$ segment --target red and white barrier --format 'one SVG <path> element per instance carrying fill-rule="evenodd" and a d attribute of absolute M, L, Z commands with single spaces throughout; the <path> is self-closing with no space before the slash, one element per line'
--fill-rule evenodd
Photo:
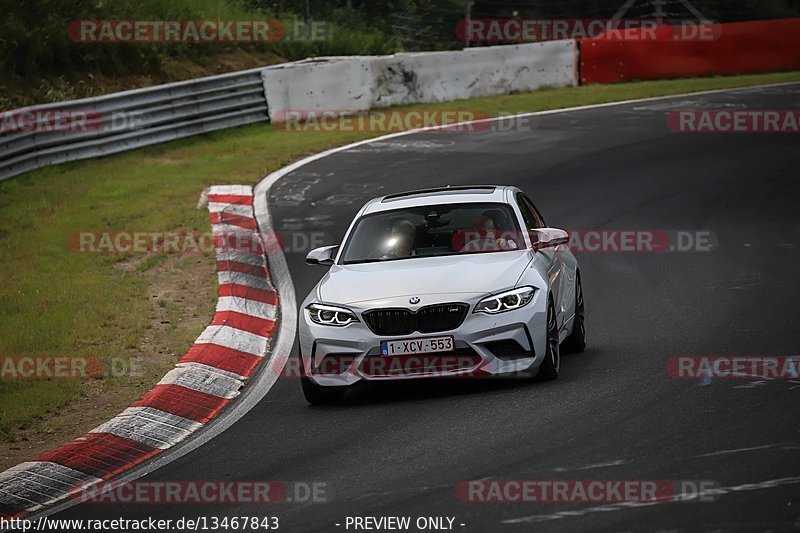
<path fill-rule="evenodd" d="M 121 414 L 95 428 L 86 435 L 32 460 L 0 473 L 0 517 L 17 517 L 59 501 L 90 486 L 107 480 L 158 454 L 180 442 L 215 418 L 226 405 L 237 397 L 245 383 L 268 353 L 279 307 L 278 294 L 272 285 L 253 210 L 253 192 L 250 186 L 222 186 L 211 188 L 208 199 L 211 222 L 217 248 L 217 266 L 219 281 L 218 303 L 214 319 L 176 366 L 157 385 Z"/>
<path fill-rule="evenodd" d="M 640 80 L 698 77 L 713 74 L 718 75 L 760 73 L 800 69 L 800 18 L 708 25 L 678 29 L 668 26 L 645 30 L 631 30 L 580 41 L 581 84 L 626 82 Z"/>

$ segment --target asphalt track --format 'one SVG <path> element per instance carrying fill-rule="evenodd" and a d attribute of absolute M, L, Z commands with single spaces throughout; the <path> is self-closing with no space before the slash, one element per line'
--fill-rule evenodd
<path fill-rule="evenodd" d="M 269 202 L 277 229 L 337 242 L 360 205 L 372 196 L 428 186 L 495 183 L 515 185 L 528 192 L 551 226 L 575 230 L 609 229 L 711 231 L 716 246 L 710 251 L 647 253 L 579 253 L 587 302 L 589 346 L 585 354 L 565 356 L 558 381 L 433 382 L 403 386 L 361 388 L 341 407 L 313 408 L 305 404 L 297 381 L 281 378 L 262 402 L 222 435 L 143 480 L 293 480 L 327 482 L 329 503 L 219 506 L 80 505 L 58 514 L 56 518 L 175 518 L 183 516 L 279 516 L 282 531 L 343 531 L 346 516 L 453 516 L 458 531 L 786 531 L 800 530 L 800 380 L 674 380 L 665 372 L 666 360 L 673 355 L 794 355 L 800 352 L 797 268 L 800 243 L 800 144 L 795 134 L 675 134 L 665 126 L 670 109 L 732 108 L 793 109 L 800 107 L 800 83 L 544 115 L 508 131 L 473 133 L 421 133 L 365 145 L 318 160 L 281 179 L 272 189 Z M 487 479 L 596 479 L 709 480 L 727 488 L 712 501 L 670 502 L 649 506 L 513 503 L 461 503 L 454 489 L 459 480 Z M 325 271 L 304 265 L 302 242 L 286 256 L 300 302 Z"/>

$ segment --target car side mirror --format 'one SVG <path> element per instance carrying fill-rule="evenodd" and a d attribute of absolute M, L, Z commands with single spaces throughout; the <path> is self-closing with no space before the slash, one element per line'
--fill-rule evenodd
<path fill-rule="evenodd" d="M 315 249 L 308 253 L 306 259 L 306 263 L 310 265 L 327 266 L 332 266 L 339 248 L 339 245 L 329 246 Z"/>
<path fill-rule="evenodd" d="M 553 228 L 540 228 L 530 230 L 530 235 L 532 242 L 534 251 L 537 252 L 547 248 L 554 248 L 560 245 L 566 245 L 569 241 L 569 234 L 564 230 Z"/>

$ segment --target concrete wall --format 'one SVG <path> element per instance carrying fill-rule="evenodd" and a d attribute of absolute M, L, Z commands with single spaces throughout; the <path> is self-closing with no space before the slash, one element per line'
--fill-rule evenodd
<path fill-rule="evenodd" d="M 402 104 L 441 102 L 533 90 L 546 86 L 577 86 L 577 49 L 575 41 L 567 40 L 509 46 L 483 47 L 450 52 L 438 52 L 340 58 L 322 58 L 266 68 L 262 73 L 271 121 L 284 122 L 287 111 L 302 113 L 312 111 L 355 112 Z"/>

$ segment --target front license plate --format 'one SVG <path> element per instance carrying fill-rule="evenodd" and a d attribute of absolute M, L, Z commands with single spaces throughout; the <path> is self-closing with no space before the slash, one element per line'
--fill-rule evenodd
<path fill-rule="evenodd" d="M 439 337 L 417 338 L 389 341 L 383 341 L 381 345 L 382 356 L 402 355 L 431 353 L 449 352 L 454 351 L 454 338 L 451 336 Z"/>

